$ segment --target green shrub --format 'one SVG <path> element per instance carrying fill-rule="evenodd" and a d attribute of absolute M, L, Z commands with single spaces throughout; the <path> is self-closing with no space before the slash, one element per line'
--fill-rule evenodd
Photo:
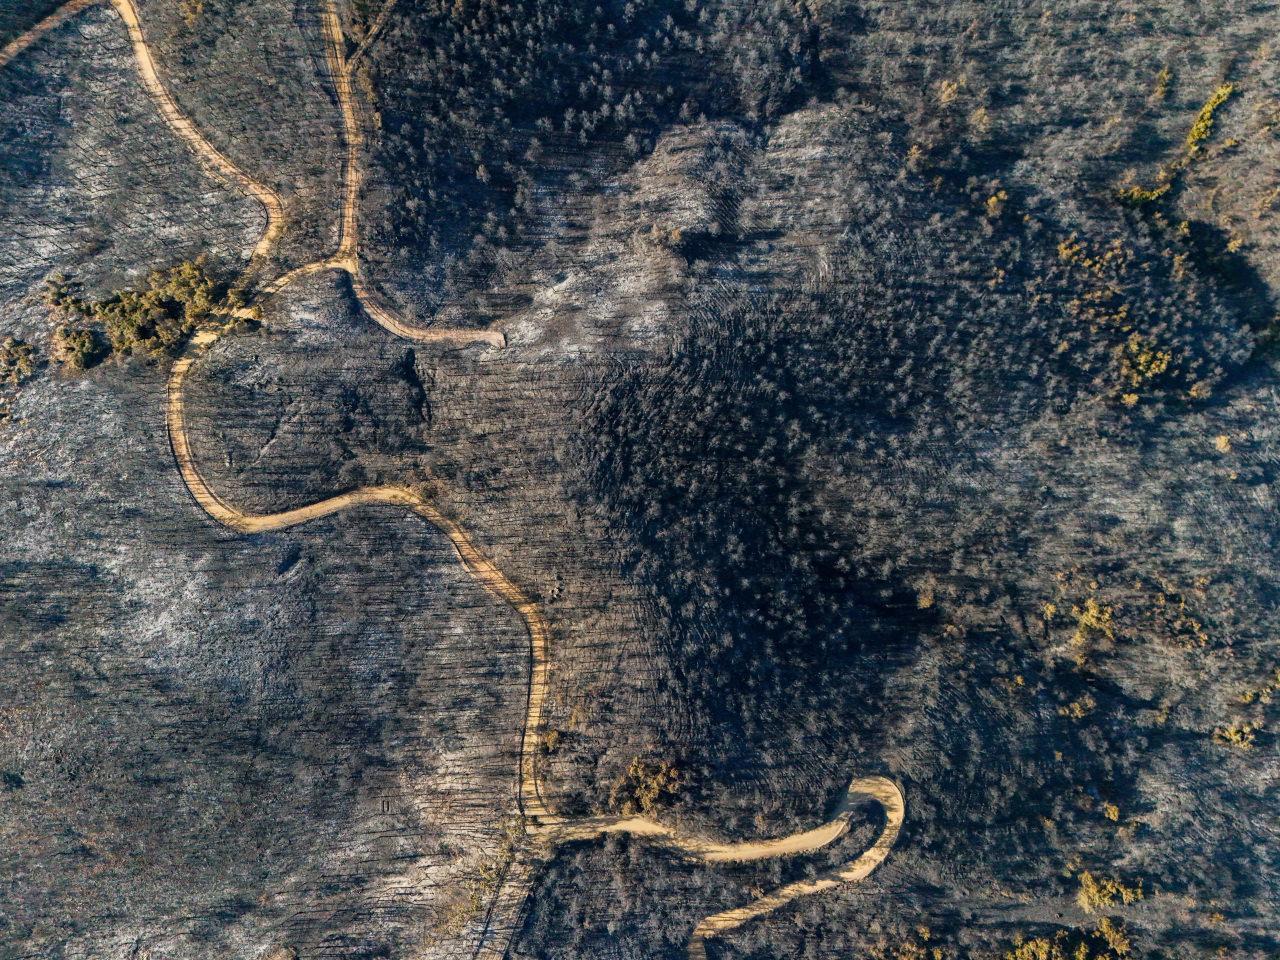
<path fill-rule="evenodd" d="M 96 332 L 90 328 L 65 326 L 57 327 L 53 335 L 53 357 L 59 362 L 77 371 L 83 371 L 97 363 L 107 352 L 104 345 Z"/>
<path fill-rule="evenodd" d="M 674 765 L 667 761 L 658 761 L 636 758 L 631 763 L 625 776 L 615 784 L 611 792 L 611 804 L 623 813 L 629 815 L 637 813 L 650 814 L 663 800 L 676 796 L 680 786 L 680 776 Z"/>
<path fill-rule="evenodd" d="M 1193 154 L 1199 151 L 1212 134 L 1218 109 L 1234 94 L 1236 89 L 1233 83 L 1228 82 L 1217 87 L 1202 107 L 1186 139 L 1187 154 Z"/>
<path fill-rule="evenodd" d="M 1183 172 L 1192 162 L 1213 133 L 1215 125 L 1217 112 L 1236 91 L 1235 84 L 1228 82 L 1217 87 L 1201 108 L 1186 137 L 1184 152 L 1164 165 L 1159 172 L 1156 185 L 1148 188 L 1140 184 L 1116 190 L 1116 198 L 1122 203 L 1133 208 L 1141 208 L 1152 204 L 1169 194 L 1178 182 Z M 1162 98 L 1167 89 L 1168 76 L 1166 71 L 1162 71 L 1156 94 Z"/>
<path fill-rule="evenodd" d="M 1079 889 L 1077 895 L 1077 902 L 1081 908 L 1088 913 L 1096 913 L 1103 909 L 1111 907 L 1119 900 L 1125 906 L 1144 898 L 1141 884 L 1130 886 L 1115 878 L 1096 877 L 1087 870 L 1079 874 Z"/>
<path fill-rule="evenodd" d="M 22 340 L 9 337 L 0 345 L 0 381 L 8 381 L 10 385 L 15 387 L 31 377 L 34 371 L 34 358 L 31 346 Z"/>
<path fill-rule="evenodd" d="M 100 301 L 87 301 L 79 297 L 65 278 L 56 278 L 47 285 L 46 302 L 58 312 L 76 318 L 81 323 L 62 327 L 55 336 L 55 347 L 63 360 L 78 369 L 86 369 L 107 351 L 101 340 L 105 337 L 111 353 L 124 354 L 177 351 L 189 336 L 198 330 L 222 325 L 242 303 L 237 294 L 229 290 L 209 268 L 205 257 L 150 273 L 142 290 L 118 290 Z"/>
<path fill-rule="evenodd" d="M 1014 947 L 1004 953 L 1003 960 L 1118 960 L 1131 952 L 1132 945 L 1127 932 L 1122 924 L 1103 917 L 1094 931 L 1072 931 L 1060 930 L 1051 937 L 1039 937 L 1031 939 L 1020 937 L 1015 940 Z"/>

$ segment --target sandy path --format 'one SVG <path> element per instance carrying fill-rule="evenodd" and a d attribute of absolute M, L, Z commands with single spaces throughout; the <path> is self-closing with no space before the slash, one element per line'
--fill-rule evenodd
<path fill-rule="evenodd" d="M 816 828 L 773 840 L 729 843 L 679 833 L 652 819 L 640 817 L 594 817 L 567 819 L 556 818 L 535 826 L 534 832 L 561 842 L 588 839 L 610 833 L 625 833 L 657 840 L 663 845 L 707 863 L 757 861 L 814 852 L 827 846 L 847 833 L 858 798 L 867 797 L 877 800 L 885 807 L 888 822 L 885 829 L 896 834 L 904 811 L 901 794 L 893 782 L 881 776 L 853 780 L 840 799 L 833 819 Z M 894 823 L 894 809 L 898 819 Z"/>
<path fill-rule="evenodd" d="M 103 0 L 72 0 L 56 10 L 47 17 L 17 37 L 0 49 L 0 69 L 4 68 L 20 54 L 48 33 L 78 13 Z"/>
<path fill-rule="evenodd" d="M 748 905 L 706 918 L 696 929 L 688 947 L 690 960 L 705 960 L 705 940 L 771 912 L 799 898 L 864 879 L 885 859 L 897 838 L 905 813 L 905 801 L 896 783 L 884 777 L 853 779 L 839 800 L 833 818 L 816 828 L 773 840 L 731 843 L 684 833 L 648 817 L 605 816 L 566 818 L 553 814 L 545 803 L 536 759 L 537 737 L 542 730 L 544 706 L 549 692 L 551 630 L 537 603 L 478 549 L 467 533 L 415 490 L 404 486 L 363 487 L 292 510 L 262 514 L 243 512 L 218 496 L 200 474 L 189 443 L 184 406 L 184 382 L 194 362 L 219 338 L 216 332 L 197 333 L 171 371 L 165 415 L 172 449 L 182 479 L 201 509 L 221 525 L 244 534 L 281 531 L 355 507 L 374 505 L 394 506 L 409 510 L 446 535 L 466 572 L 520 616 L 530 641 L 530 672 L 519 762 L 519 803 L 526 834 L 549 854 L 558 845 L 620 832 L 642 837 L 704 863 L 756 861 L 816 852 L 846 835 L 859 800 L 870 799 L 881 804 L 887 821 L 876 843 L 853 862 L 814 879 L 786 885 Z M 494 895 L 517 909 L 527 891 L 516 893 L 507 888 Z M 499 956 L 486 928 L 482 940 L 487 955 Z"/>
<path fill-rule="evenodd" d="M 356 62 L 369 48 L 385 25 L 396 0 L 388 0 L 380 12 L 369 34 L 349 61 L 345 55 L 345 42 L 335 0 L 326 0 L 322 20 L 327 61 L 342 119 L 345 148 L 343 201 L 339 224 L 339 245 L 333 256 L 297 268 L 266 285 L 262 291 L 268 296 L 276 294 L 303 277 L 328 270 L 337 270 L 349 274 L 354 295 L 373 321 L 397 337 L 419 343 L 479 343 L 497 347 L 505 346 L 505 334 L 496 330 L 444 329 L 411 325 L 383 306 L 379 298 L 368 286 L 363 275 L 359 255 L 359 202 L 362 185 L 360 158 L 364 143 L 353 79 Z"/>
<path fill-rule="evenodd" d="M 275 191 L 248 175 L 208 141 L 180 109 L 159 77 L 133 0 L 108 0 L 127 27 L 142 83 L 171 130 L 195 152 L 208 168 L 225 179 L 238 185 L 261 203 L 267 213 L 267 227 L 252 253 L 255 259 L 267 255 L 283 231 L 284 217 L 282 201 Z"/>
<path fill-rule="evenodd" d="M 537 762 L 536 738 L 542 731 L 552 649 L 551 629 L 536 602 L 478 549 L 465 531 L 416 491 L 406 486 L 363 487 L 295 509 L 273 513 L 248 513 L 223 500 L 203 479 L 191 448 L 185 415 L 185 383 L 192 367 L 221 336 L 222 330 L 197 332 L 172 368 L 167 386 L 166 424 L 174 458 L 182 480 L 199 507 L 214 521 L 241 534 L 281 531 L 358 506 L 385 505 L 410 510 L 446 536 L 467 573 L 520 616 L 530 641 L 530 670 L 519 760 L 518 799 L 526 833 L 546 855 L 558 845 L 621 832 L 644 838 L 706 863 L 754 861 L 816 852 L 847 834 L 857 802 L 868 798 L 881 804 L 887 821 L 876 843 L 851 863 L 809 880 L 786 885 L 745 906 L 708 917 L 694 931 L 688 946 L 689 960 L 706 960 L 706 940 L 770 913 L 799 898 L 865 879 L 886 857 L 897 839 L 905 813 L 904 797 L 895 783 L 881 776 L 853 780 L 839 800 L 833 818 L 819 827 L 774 840 L 730 843 L 683 833 L 647 817 L 600 816 L 565 819 L 552 813 L 544 800 Z M 374 319 L 391 332 L 410 340 L 505 345 L 501 333 L 494 331 L 426 329 L 407 326 L 376 304 L 360 278 L 357 247 L 360 133 L 335 0 L 327 0 L 324 22 L 328 53 L 342 110 L 347 144 L 346 179 L 339 248 L 334 257 L 294 270 L 263 289 L 269 296 L 299 277 L 328 269 L 344 269 L 352 278 L 354 291 Z M 275 193 L 242 171 L 203 137 L 170 96 L 158 73 L 132 0 L 108 0 L 126 25 L 144 86 L 171 130 L 211 169 L 259 199 L 267 210 L 267 226 L 254 251 L 254 259 L 269 254 L 283 228 L 282 207 Z M 74 0 L 0 51 L 0 67 L 53 28 L 97 0 Z M 527 882 L 498 890 L 478 949 L 487 956 L 501 957 L 506 951 L 490 925 L 500 903 L 517 910 L 527 893 Z M 395 0 L 389 1 L 361 51 L 367 47 Z"/>
<path fill-rule="evenodd" d="M 125 26 L 131 43 L 140 80 L 164 120 L 174 134 L 190 147 L 203 164 L 217 179 L 234 184 L 263 204 L 267 220 L 266 229 L 252 253 L 255 259 L 266 256 L 283 231 L 283 203 L 275 191 L 248 175 L 208 141 L 181 110 L 160 79 L 133 0 L 104 0 L 110 3 Z M 102 0 L 72 0 L 0 50 L 0 69 L 45 35 L 75 15 Z"/>
<path fill-rule="evenodd" d="M 885 813 L 886 823 L 875 843 L 855 860 L 850 863 L 814 878 L 789 884 L 767 894 L 748 905 L 707 917 L 697 926 L 688 944 L 687 953 L 689 960 L 707 960 L 706 940 L 737 928 L 749 921 L 773 912 L 799 898 L 823 892 L 844 884 L 861 882 L 886 859 L 897 839 L 905 814 L 905 801 L 900 789 L 893 781 L 881 776 L 853 781 L 841 802 L 843 808 L 855 796 L 868 797 L 880 803 Z M 786 849 L 783 853 L 808 852 L 802 849 Z"/>
<path fill-rule="evenodd" d="M 326 57 L 342 117 L 346 150 L 344 173 L 345 186 L 339 234 L 340 242 L 333 260 L 341 262 L 354 274 L 359 271 L 357 246 L 358 238 L 358 208 L 361 180 L 359 160 L 364 141 L 357 111 L 351 68 L 345 57 L 345 42 L 335 0 L 327 0 L 322 20 L 325 38 Z"/>

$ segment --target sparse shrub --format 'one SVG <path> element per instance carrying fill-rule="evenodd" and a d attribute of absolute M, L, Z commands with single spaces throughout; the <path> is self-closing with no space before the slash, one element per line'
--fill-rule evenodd
<path fill-rule="evenodd" d="M 1123 924 L 1105 917 L 1099 921 L 1096 933 L 1104 939 L 1110 952 L 1117 956 L 1125 956 L 1130 953 L 1132 945 Z"/>
<path fill-rule="evenodd" d="M 1123 204 L 1137 208 L 1147 207 L 1169 195 L 1177 185 L 1182 174 L 1194 160 L 1213 134 L 1217 112 L 1235 92 L 1234 84 L 1226 83 L 1217 87 L 1202 107 L 1186 136 L 1183 150 L 1179 156 L 1163 165 L 1158 173 L 1155 187 L 1136 185 L 1121 188 L 1116 191 L 1116 197 Z M 1157 82 L 1156 97 L 1162 100 L 1167 90 L 1169 76 L 1167 68 L 1162 70 Z"/>
<path fill-rule="evenodd" d="M 563 738 L 562 732 L 558 730 L 552 729 L 551 730 L 543 731 L 540 737 L 540 746 L 543 753 L 548 755 L 556 752 L 560 745 Z"/>
<path fill-rule="evenodd" d="M 1029 938 L 1017 937 L 1013 948 L 1004 953 L 1003 960 L 1118 960 L 1129 955 L 1133 946 L 1122 923 L 1103 917 L 1093 931 L 1076 931 L 1060 930 L 1051 936 Z"/>
<path fill-rule="evenodd" d="M 1228 82 L 1217 87 L 1202 107 L 1186 138 L 1186 148 L 1189 154 L 1196 154 L 1213 133 L 1217 112 L 1235 92 L 1236 88 L 1233 83 Z"/>
<path fill-rule="evenodd" d="M 459 882 L 452 885 L 436 909 L 433 926 L 435 933 L 449 937 L 458 936 L 482 914 L 485 906 L 495 894 L 518 849 L 523 833 L 523 822 L 518 818 L 512 818 L 502 824 L 496 848 L 492 854 L 483 856 L 473 865 L 468 875 Z"/>
<path fill-rule="evenodd" d="M 909 937 L 898 943 L 872 951 L 872 960 L 949 960 L 954 956 L 954 952 L 943 947 L 929 945 L 932 935 L 928 927 L 919 927 L 916 932 L 916 937 Z"/>
<path fill-rule="evenodd" d="M 1114 643 L 1115 637 L 1112 608 L 1099 603 L 1095 597 L 1087 597 L 1083 604 L 1072 608 L 1072 614 L 1076 622 L 1076 629 L 1072 639 L 1073 644 L 1082 645 L 1092 638 L 1103 638 Z"/>
<path fill-rule="evenodd" d="M 19 339 L 8 337 L 0 345 L 0 422 L 8 420 L 11 415 L 11 405 L 21 385 L 34 374 L 35 366 L 34 354 L 30 345 Z"/>
<path fill-rule="evenodd" d="M 1257 733 L 1263 726 L 1262 721 L 1242 721 L 1219 727 L 1215 730 L 1214 737 L 1215 741 L 1225 746 L 1240 750 L 1251 750 L 1255 744 L 1257 737 Z"/>
<path fill-rule="evenodd" d="M 1080 720 L 1090 715 L 1097 707 L 1096 700 L 1087 693 L 1064 706 L 1058 708 L 1059 716 L 1068 717 L 1075 720 Z"/>
<path fill-rule="evenodd" d="M 1127 885 L 1117 878 L 1098 878 L 1086 870 L 1079 873 L 1078 882 L 1077 903 L 1086 913 L 1094 913 L 1113 906 L 1118 902 L 1128 905 L 1144 898 L 1141 883 L 1134 885 Z"/>
<path fill-rule="evenodd" d="M 64 325 L 55 328 L 52 338 L 52 355 L 56 361 L 76 371 L 84 371 L 99 361 L 108 352 L 97 332 L 90 328 Z"/>
<path fill-rule="evenodd" d="M 7 381 L 12 387 L 17 387 L 32 376 L 34 372 L 34 354 L 31 346 L 23 340 L 8 337 L 0 345 L 0 381 Z"/>
<path fill-rule="evenodd" d="M 990 113 L 985 106 L 980 106 L 970 113 L 968 120 L 971 130 L 978 136 L 987 136 L 991 131 L 993 123 Z"/>
<path fill-rule="evenodd" d="M 1157 101 L 1162 101 L 1166 99 L 1172 78 L 1172 71 L 1170 67 L 1166 65 L 1160 71 L 1157 76 L 1155 85 L 1152 92 L 1152 98 Z"/>
<path fill-rule="evenodd" d="M 1174 359 L 1171 352 L 1156 348 L 1149 340 L 1134 332 L 1119 350 L 1120 358 L 1120 374 L 1130 387 L 1135 388 L 1146 385 L 1167 372 Z"/>
<path fill-rule="evenodd" d="M 638 813 L 650 814 L 664 801 L 674 797 L 679 791 L 681 780 L 677 770 L 671 762 L 634 758 L 625 775 L 613 786 L 610 797 L 611 806 L 627 815 Z"/>
<path fill-rule="evenodd" d="M 1239 698 L 1242 703 L 1247 704 L 1258 702 L 1265 704 L 1271 703 L 1273 698 L 1280 690 L 1280 669 L 1276 669 L 1269 678 L 1260 685 L 1244 691 Z"/>
<path fill-rule="evenodd" d="M 1160 181 L 1155 187 L 1149 188 L 1137 185 L 1121 189 L 1117 194 L 1118 198 L 1125 204 L 1136 208 L 1151 204 L 1164 197 L 1172 189 L 1173 183 L 1170 179 Z"/>

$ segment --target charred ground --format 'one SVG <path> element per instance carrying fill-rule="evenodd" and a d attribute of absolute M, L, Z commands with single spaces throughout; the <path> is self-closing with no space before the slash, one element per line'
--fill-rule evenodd
<path fill-rule="evenodd" d="M 790 907 L 713 944 L 717 957 L 1023 958 L 1272 956 L 1275 943 L 1275 518 L 1280 89 L 1271 44 L 1280 18 L 1274 3 L 887 4 L 400 2 L 358 68 L 365 131 L 362 255 L 373 286 L 417 322 L 501 328 L 510 346 L 496 358 L 396 344 L 366 319 L 342 276 L 318 275 L 266 307 L 260 328 L 222 344 L 190 386 L 191 437 L 214 487 L 254 509 L 282 509 L 364 483 L 426 483 L 512 578 L 533 592 L 557 632 L 555 690 L 540 762 L 563 810 L 641 809 L 730 837 L 778 836 L 815 823 L 853 772 L 892 775 L 909 797 L 907 825 L 890 861 L 865 884 Z M 110 12 L 91 9 L 0 73 L 7 113 L 0 162 L 2 332 L 34 350 L 31 370 L 5 379 L 4 636 L 9 690 L 0 757 L 9 884 L 0 939 L 16 955 L 117 956 L 146 947 L 179 957 L 468 955 L 478 921 L 467 899 L 493 865 L 515 770 L 523 664 L 517 626 L 451 567 L 443 544 L 406 521 L 376 515 L 238 541 L 203 522 L 171 473 L 161 411 L 166 353 L 139 349 L 74 374 L 56 359 L 44 282 L 65 273 L 95 302 L 206 252 L 209 270 L 235 276 L 260 217 L 235 191 L 204 177 L 151 113 Z M 335 244 L 343 142 L 316 9 L 292 2 L 167 4 L 139 3 L 177 97 L 216 145 L 285 195 L 291 223 L 274 267 L 300 266 Z M 856 851 L 876 825 L 868 818 L 840 848 L 804 861 L 709 872 L 626 840 L 570 847 L 539 877 L 511 953 L 531 957 L 678 957 L 700 918 Z M 344 10 L 352 51 L 381 9 L 362 2 Z M 11 5 L 0 20 L 0 40 L 35 18 Z"/>

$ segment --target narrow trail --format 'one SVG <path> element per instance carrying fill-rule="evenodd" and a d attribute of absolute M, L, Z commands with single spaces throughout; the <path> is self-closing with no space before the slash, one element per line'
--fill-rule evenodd
<path fill-rule="evenodd" d="M 18 56 L 48 33 L 87 8 L 105 0 L 71 0 L 11 41 L 0 49 L 0 69 L 4 68 Z"/>
<path fill-rule="evenodd" d="M 133 49 L 140 77 L 149 95 L 172 132 L 190 147 L 199 159 L 216 175 L 239 186 L 262 204 L 267 214 L 267 226 L 252 254 L 254 260 L 266 256 L 281 236 L 284 226 L 283 203 L 276 192 L 247 174 L 206 139 L 178 106 L 159 76 L 133 0 L 108 0 L 126 26 Z"/>
<path fill-rule="evenodd" d="M 386 0 L 375 20 L 351 57 L 349 65 L 352 69 L 374 44 L 389 20 L 390 16 L 399 0 Z"/>
<path fill-rule="evenodd" d="M 750 862 L 817 852 L 846 835 L 860 801 L 879 803 L 886 821 L 876 842 L 852 862 L 810 879 L 785 885 L 746 905 L 704 918 L 692 933 L 687 950 L 688 960 L 707 960 L 706 942 L 801 898 L 865 879 L 890 854 L 905 817 L 905 798 L 894 781 L 878 776 L 854 779 L 839 798 L 832 818 L 819 827 L 773 840 L 730 843 L 683 832 L 648 817 L 612 816 L 563 817 L 552 812 L 545 799 L 537 762 L 537 740 L 544 727 L 544 711 L 550 684 L 552 631 L 537 602 L 477 547 L 463 528 L 412 487 L 394 485 L 358 488 L 305 506 L 274 513 L 249 513 L 224 500 L 201 475 L 190 443 L 185 407 L 185 386 L 191 369 L 225 333 L 225 329 L 198 331 L 172 366 L 167 385 L 166 424 L 172 453 L 182 481 L 200 509 L 215 522 L 239 534 L 278 532 L 361 506 L 384 505 L 408 510 L 446 536 L 466 573 L 519 616 L 529 639 L 530 668 L 519 758 L 517 801 L 532 856 L 510 865 L 506 887 L 497 890 L 475 956 L 502 958 L 508 943 L 491 935 L 492 919 L 500 903 L 518 914 L 531 891 L 534 864 L 552 855 L 557 846 L 619 833 L 640 837 L 703 863 Z M 291 271 L 260 290 L 270 297 L 300 277 L 330 269 L 346 270 L 359 300 L 378 323 L 396 335 L 413 341 L 505 346 L 505 339 L 496 331 L 433 329 L 408 326 L 377 305 L 363 285 L 358 259 L 359 154 L 362 144 L 351 81 L 352 66 L 380 31 L 395 0 L 388 1 L 356 55 L 348 62 L 335 0 L 326 0 L 323 22 L 330 66 L 342 112 L 347 150 L 345 186 L 339 248 L 333 257 Z M 143 84 L 168 126 L 208 167 L 263 202 L 268 225 L 254 249 L 253 260 L 268 256 L 283 231 L 282 207 L 276 194 L 243 171 L 208 142 L 178 107 L 158 74 L 133 0 L 106 0 L 117 11 L 128 31 Z M 99 0 L 74 0 L 0 51 L 0 68 L 67 18 Z"/>
<path fill-rule="evenodd" d="M 618 816 L 563 817 L 553 813 L 545 802 L 537 760 L 537 738 L 543 729 L 543 710 L 549 691 L 552 633 L 537 603 L 480 550 L 465 531 L 418 492 L 406 486 L 363 487 L 301 507 L 274 513 L 248 513 L 228 503 L 212 490 L 199 471 L 189 441 L 184 406 L 185 380 L 193 364 L 220 336 L 208 330 L 193 337 L 185 354 L 174 363 L 168 384 L 166 418 L 172 451 L 184 484 L 201 509 L 219 524 L 241 534 L 282 531 L 356 507 L 375 505 L 396 506 L 412 512 L 442 533 L 449 541 L 466 573 L 520 617 L 530 642 L 530 671 L 519 758 L 518 801 L 525 834 L 536 845 L 538 857 L 549 857 L 557 846 L 619 833 L 640 837 L 704 863 L 748 862 L 814 853 L 847 834 L 859 800 L 873 800 L 882 806 L 886 822 L 875 844 L 851 863 L 811 879 L 786 885 L 747 905 L 705 918 L 695 930 L 688 945 L 688 960 L 706 960 L 706 941 L 804 897 L 864 879 L 886 858 L 895 843 L 905 815 L 904 797 L 894 781 L 878 776 L 854 779 L 839 799 L 834 816 L 817 828 L 772 840 L 730 843 L 682 832 L 648 817 Z M 508 899 L 508 909 L 519 909 L 531 888 L 514 891 L 499 889 L 493 896 Z M 506 944 L 487 945 L 483 939 L 476 956 L 501 958 Z"/>
<path fill-rule="evenodd" d="M 497 347 L 505 347 L 505 335 L 496 330 L 420 327 L 409 324 L 383 306 L 364 278 L 359 255 L 359 204 L 362 186 L 360 157 L 365 145 L 353 80 L 355 66 L 384 28 L 396 0 L 385 2 L 368 35 L 349 60 L 336 0 L 326 0 L 321 18 L 325 40 L 326 59 L 342 119 L 345 150 L 342 205 L 339 226 L 339 245 L 333 255 L 291 271 L 264 286 L 264 295 L 273 296 L 305 276 L 330 270 L 345 272 L 349 276 L 353 293 L 372 320 L 397 337 L 419 343 L 447 342 L 460 344 L 479 343 Z"/>
<path fill-rule="evenodd" d="M 165 122 L 176 136 L 191 148 L 203 165 L 219 180 L 236 185 L 261 203 L 266 215 L 266 227 L 252 254 L 254 260 L 266 256 L 281 236 L 284 228 L 283 202 L 275 191 L 246 173 L 207 140 L 178 106 L 160 78 L 133 0 L 73 0 L 9 43 L 0 53 L 0 69 L 51 31 L 78 13 L 99 2 L 109 2 L 126 27 L 141 82 Z"/>

